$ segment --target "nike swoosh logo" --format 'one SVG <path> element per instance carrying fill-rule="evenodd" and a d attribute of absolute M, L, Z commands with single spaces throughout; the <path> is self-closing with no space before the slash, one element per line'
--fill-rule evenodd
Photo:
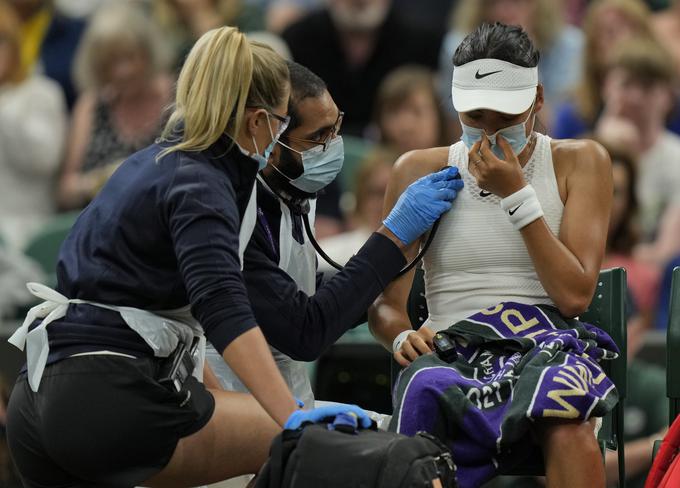
<path fill-rule="evenodd" d="M 477 79 L 481 79 L 491 75 L 494 74 L 502 72 L 503 70 L 494 71 L 486 73 L 480 74 L 479 70 L 476 71 L 475 78 Z"/>
<path fill-rule="evenodd" d="M 514 214 L 523 204 L 523 202 L 518 205 L 518 206 L 511 210 L 509 210 L 509 214 L 510 216 L 514 215 Z"/>
<path fill-rule="evenodd" d="M 491 192 L 487 192 L 483 190 L 481 190 L 479 194 L 482 197 L 486 197 L 492 195 L 492 193 Z"/>

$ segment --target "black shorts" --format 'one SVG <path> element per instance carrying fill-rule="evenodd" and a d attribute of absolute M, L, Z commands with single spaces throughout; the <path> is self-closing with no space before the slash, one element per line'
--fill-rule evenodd
<path fill-rule="evenodd" d="M 11 455 L 27 488 L 55 488 L 105 486 L 116 487 L 134 487 L 161 471 L 171 459 L 179 439 L 199 431 L 212 417 L 214 410 L 214 397 L 193 376 L 186 381 L 182 392 L 171 391 L 154 380 L 160 362 L 153 359 L 136 359 L 107 355 L 90 355 L 65 359 L 46 368 L 37 393 L 31 390 L 25 374 L 20 376 L 11 395 L 7 413 L 7 436 Z"/>

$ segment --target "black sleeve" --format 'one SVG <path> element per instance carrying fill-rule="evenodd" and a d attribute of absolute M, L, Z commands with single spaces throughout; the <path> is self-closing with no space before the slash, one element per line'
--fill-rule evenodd
<path fill-rule="evenodd" d="M 220 354 L 232 340 L 256 325 L 243 280 L 238 252 L 239 242 L 240 218 L 233 187 L 227 178 L 216 175 L 207 168 L 198 170 L 196 165 L 179 166 L 165 199 L 167 220 L 172 239 L 178 266 L 184 282 L 194 317 L 201 323 L 207 338 Z"/>
<path fill-rule="evenodd" d="M 270 344 L 282 352 L 297 360 L 311 361 L 317 358 L 345 332 L 354 326 L 385 287 L 405 264 L 405 258 L 396 245 L 382 234 L 374 233 L 356 255 L 347 264 L 343 270 L 324 283 L 312 297 L 299 290 L 292 278 L 279 268 L 270 251 L 270 245 L 257 230 L 246 251 L 244 278 L 258 323 Z"/>

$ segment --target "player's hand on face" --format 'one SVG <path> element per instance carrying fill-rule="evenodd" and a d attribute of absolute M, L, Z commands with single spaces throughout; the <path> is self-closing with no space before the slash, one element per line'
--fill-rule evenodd
<path fill-rule="evenodd" d="M 489 138 L 485 135 L 473 145 L 468 154 L 468 170 L 475 178 L 479 187 L 500 197 L 504 198 L 518 191 L 526 185 L 520 164 L 509 143 L 500 134 L 496 136 L 496 143 L 504 152 L 504 160 L 500 159 L 492 152 Z"/>

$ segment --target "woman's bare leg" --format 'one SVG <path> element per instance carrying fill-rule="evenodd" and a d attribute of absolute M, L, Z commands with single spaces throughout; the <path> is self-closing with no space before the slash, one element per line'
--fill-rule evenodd
<path fill-rule="evenodd" d="M 548 488 L 605 488 L 605 475 L 602 457 L 597 440 L 594 433 L 594 418 L 592 422 L 574 421 L 556 421 L 548 420 L 536 425 L 543 450 L 546 472 L 546 484 Z"/>
<path fill-rule="evenodd" d="M 267 458 L 271 441 L 281 429 L 250 394 L 210 390 L 215 398 L 215 411 L 211 419 L 200 431 L 180 440 L 168 465 L 158 474 L 145 482 L 144 486 L 155 488 L 191 487 L 220 481 L 244 474 L 257 473 Z"/>

